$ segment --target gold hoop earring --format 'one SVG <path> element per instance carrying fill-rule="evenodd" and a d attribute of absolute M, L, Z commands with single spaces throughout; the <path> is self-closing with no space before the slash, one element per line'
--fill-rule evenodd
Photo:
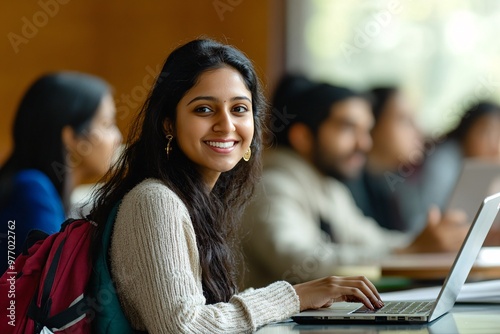
<path fill-rule="evenodd" d="M 166 136 L 167 141 L 168 140 L 166 148 L 165 146 L 166 155 L 167 153 L 167 158 L 169 158 L 169 155 L 172 150 L 171 143 L 171 142 L 173 138 L 174 137 L 170 134 L 169 134 L 167 135 Z"/>
<path fill-rule="evenodd" d="M 248 162 L 250 160 L 251 156 L 251 148 L 249 147 L 246 152 L 245 152 L 243 156 L 243 160 Z"/>

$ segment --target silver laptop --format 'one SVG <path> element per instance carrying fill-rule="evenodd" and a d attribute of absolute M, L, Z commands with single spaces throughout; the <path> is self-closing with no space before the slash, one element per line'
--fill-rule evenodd
<path fill-rule="evenodd" d="M 314 334 L 338 333 L 349 334 L 349 333 L 356 334 L 385 334 L 389 333 L 422 334 L 460 333 L 458 326 L 453 313 L 448 313 L 440 317 L 439 321 L 435 321 L 428 323 L 417 324 L 401 323 L 364 323 L 354 324 L 350 323 L 320 324 L 297 324 L 292 327 L 292 332 Z"/>
<path fill-rule="evenodd" d="M 468 158 L 464 160 L 460 175 L 455 185 L 448 202 L 447 209 L 459 209 L 464 211 L 468 216 L 471 221 L 477 209 L 477 203 L 484 198 L 500 191 L 500 162 L 488 161 Z M 500 228 L 500 214 L 493 224 L 496 228 Z"/>
<path fill-rule="evenodd" d="M 383 322 L 390 323 L 423 323 L 430 322 L 442 316 L 452 308 L 461 289 L 475 261 L 487 234 L 500 208 L 500 192 L 484 199 L 479 208 L 467 235 L 444 283 L 436 300 L 420 301 L 396 301 L 386 302 L 383 308 L 373 311 L 368 309 L 360 303 L 335 303 L 330 307 L 317 310 L 304 311 L 294 315 L 291 319 L 300 324 L 313 324 L 340 323 L 344 322 L 353 323 Z"/>

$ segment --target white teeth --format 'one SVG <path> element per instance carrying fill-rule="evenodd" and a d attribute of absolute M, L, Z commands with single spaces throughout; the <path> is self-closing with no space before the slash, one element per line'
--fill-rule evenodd
<path fill-rule="evenodd" d="M 235 144 L 235 142 L 234 141 L 224 142 L 218 142 L 208 141 L 207 144 L 214 147 L 221 148 L 229 148 L 234 146 Z"/>

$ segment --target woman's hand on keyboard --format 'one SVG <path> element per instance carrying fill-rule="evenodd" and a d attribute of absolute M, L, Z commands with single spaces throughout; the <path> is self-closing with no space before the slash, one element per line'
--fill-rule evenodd
<path fill-rule="evenodd" d="M 327 277 L 295 285 L 293 286 L 300 300 L 300 310 L 315 309 L 331 306 L 335 302 L 347 301 L 348 302 L 359 302 L 371 309 L 381 308 L 383 304 L 377 290 L 373 284 L 365 276 L 354 276 L 344 277 L 330 276 Z"/>

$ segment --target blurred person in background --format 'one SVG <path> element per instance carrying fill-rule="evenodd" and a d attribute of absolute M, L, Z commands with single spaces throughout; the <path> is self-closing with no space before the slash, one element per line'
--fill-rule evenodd
<path fill-rule="evenodd" d="M 9 254 L 16 257 L 20 252 L 23 243 L 30 229 L 41 230 L 49 234 L 59 231 L 61 223 L 65 220 L 70 209 L 70 196 L 74 188 L 86 180 L 104 176 L 112 162 L 112 157 L 122 138 L 115 122 L 115 107 L 109 85 L 102 79 L 86 74 L 74 72 L 57 72 L 41 76 L 32 84 L 23 97 L 17 111 L 13 127 L 13 151 L 0 169 L 0 221 L 3 221 L 1 244 L 7 255 L 8 220 L 11 232 L 15 232 L 15 254 Z M 7 257 L 3 257 L 0 270 L 5 271 L 7 267 Z"/>
<path fill-rule="evenodd" d="M 420 231 L 425 224 L 425 216 L 419 223 L 412 226 L 407 224 L 402 218 L 398 201 L 399 191 L 405 191 L 403 174 L 408 170 L 413 168 L 422 160 L 424 146 L 423 137 L 417 127 L 414 112 L 408 100 L 397 87 L 375 87 L 369 92 L 372 97 L 372 110 L 375 121 L 375 125 L 371 131 L 372 141 L 372 147 L 368 153 L 366 166 L 358 177 L 346 180 L 346 184 L 350 189 L 357 204 L 364 214 L 376 220 L 380 226 L 390 229 L 404 231 Z"/>
<path fill-rule="evenodd" d="M 415 226 L 424 218 L 421 212 L 425 212 L 435 205 L 441 210 L 445 210 L 461 171 L 464 159 L 471 158 L 500 162 L 500 106 L 496 103 L 481 101 L 467 109 L 456 126 L 441 138 L 426 145 L 427 149 L 424 153 L 425 158 L 422 164 L 407 178 L 402 186 L 406 190 L 399 192 L 401 210 L 408 225 Z M 474 217 L 468 217 L 469 221 Z"/>
<path fill-rule="evenodd" d="M 272 127 L 278 146 L 265 152 L 263 177 L 254 200 L 247 207 L 243 219 L 245 237 L 243 243 L 247 266 L 246 285 L 260 286 L 277 279 L 282 279 L 295 283 L 335 273 L 338 267 L 344 265 L 361 265 L 371 263 L 392 252 L 427 252 L 448 251 L 458 249 L 467 231 L 458 221 L 441 220 L 440 214 L 430 215 L 425 230 L 414 238 L 401 232 L 382 228 L 372 218 L 365 216 L 357 206 L 350 191 L 341 181 L 358 176 L 365 164 L 366 156 L 372 146 L 371 132 L 374 122 L 370 102 L 364 95 L 343 87 L 314 83 L 304 84 L 305 77 L 286 76 L 279 85 L 273 103 Z"/>

